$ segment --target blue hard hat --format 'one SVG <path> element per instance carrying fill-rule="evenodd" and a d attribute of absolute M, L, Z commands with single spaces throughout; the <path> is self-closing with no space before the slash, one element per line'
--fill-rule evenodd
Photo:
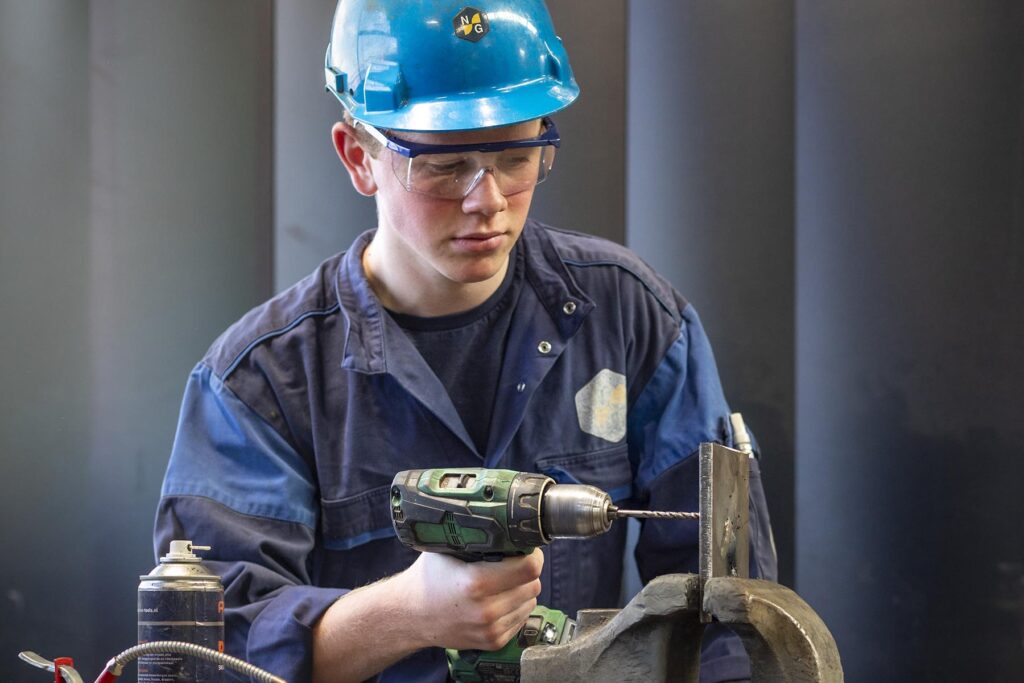
<path fill-rule="evenodd" d="M 474 6 L 446 0 L 340 0 L 337 6 L 325 61 L 326 84 L 353 118 L 380 128 L 410 131 L 454 131 L 508 125 L 543 117 L 568 106 L 580 94 L 565 50 L 542 0 L 470 0 Z"/>

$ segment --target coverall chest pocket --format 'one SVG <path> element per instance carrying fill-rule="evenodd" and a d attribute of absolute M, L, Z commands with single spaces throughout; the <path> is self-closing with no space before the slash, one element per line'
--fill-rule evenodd
<path fill-rule="evenodd" d="M 613 524 L 611 530 L 603 535 L 587 539 L 555 539 L 546 551 L 548 568 L 546 592 L 550 595 L 549 606 L 562 610 L 574 618 L 578 609 L 617 606 L 620 595 L 626 525 L 620 522 Z M 631 494 L 633 476 L 626 444 L 620 444 L 608 449 L 577 454 L 543 457 L 536 461 L 537 470 L 564 484 L 588 484 L 601 489 L 612 496 L 613 501 L 628 498 Z"/>
<path fill-rule="evenodd" d="M 354 588 L 402 570 L 414 561 L 416 553 L 402 546 L 395 535 L 390 514 L 390 484 L 338 499 L 321 499 L 319 531 L 326 558 L 320 566 L 322 585 Z"/>

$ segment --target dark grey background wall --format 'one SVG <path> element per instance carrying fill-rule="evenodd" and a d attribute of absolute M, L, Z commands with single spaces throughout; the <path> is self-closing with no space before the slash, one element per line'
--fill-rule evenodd
<path fill-rule="evenodd" d="M 740 411 L 761 445 L 763 474 L 780 562 L 780 582 L 793 586 L 794 357 L 793 14 L 792 2 L 752 3 L 742 0 L 685 3 L 661 0 L 630 3 L 628 106 L 628 245 L 668 277 L 698 310 L 712 342 L 731 410 Z"/>
<path fill-rule="evenodd" d="M 28 680 L 14 657 L 18 647 L 33 645 L 86 653 L 93 648 L 97 625 L 92 612 L 92 556 L 80 553 L 81 539 L 95 539 L 95 523 L 83 509 L 91 501 L 79 483 L 89 481 L 92 404 L 90 392 L 92 346 L 88 295 L 91 278 L 89 220 L 89 156 L 76 151 L 89 144 L 89 79 L 68 79 L 60 89 L 51 87 L 51 77 L 70 64 L 89 65 L 88 8 L 86 4 L 0 2 L 0 255 L 0 389 L 0 457 L 4 466 L 0 484 L 0 546 L 12 549 L 0 563 L 0 679 Z"/>
<path fill-rule="evenodd" d="M 33 682 L 45 675 L 16 660 L 17 651 L 28 648 L 49 656 L 72 655 L 90 681 L 106 660 L 133 642 L 137 577 L 152 568 L 152 520 L 186 375 L 227 323 L 271 294 L 271 113 L 272 17 L 270 1 L 90 2 L 0 0 L 0 349 L 0 451 L 4 472 L 0 482 L 0 548 L 0 680 Z"/>
<path fill-rule="evenodd" d="M 1016 680 L 1024 669 L 1024 537 L 1019 526 L 1024 510 L 1024 444 L 1020 387 L 1024 377 L 1024 210 L 1024 5 L 1013 1 L 823 2 L 797 2 L 796 45 L 797 357 L 797 587 L 834 630 L 850 680 L 937 681 Z"/>
<path fill-rule="evenodd" d="M 584 91 L 579 103 L 558 118 L 566 143 L 553 178 L 537 192 L 536 217 L 628 243 L 670 278 L 698 307 L 714 343 L 726 392 L 761 440 L 784 581 L 792 583 L 833 628 L 850 680 L 1003 680 L 1024 669 L 1024 537 L 1017 531 L 1024 452 L 1016 389 L 1024 380 L 1017 340 L 1024 334 L 1024 17 L 1013 0 L 912 2 L 603 0 L 585 3 L 551 0 L 550 6 Z M 185 376 L 211 340 L 246 309 L 295 280 L 374 222 L 372 202 L 354 195 L 329 145 L 328 130 L 338 111 L 321 84 L 322 59 L 333 0 L 310 2 L 0 1 L 0 388 L 0 454 L 6 469 L 1 481 L 0 680 L 35 682 L 39 676 L 13 658 L 19 648 L 76 656 L 87 675 L 133 638 L 136 575 L 151 566 L 150 526 Z"/>

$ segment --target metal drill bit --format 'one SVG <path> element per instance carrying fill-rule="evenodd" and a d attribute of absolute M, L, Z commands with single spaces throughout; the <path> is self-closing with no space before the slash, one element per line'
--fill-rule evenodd
<path fill-rule="evenodd" d="M 621 518 L 625 517 L 655 519 L 699 520 L 701 515 L 697 512 L 679 512 L 659 511 L 637 510 L 623 510 L 611 506 L 608 513 L 615 518 Z"/>

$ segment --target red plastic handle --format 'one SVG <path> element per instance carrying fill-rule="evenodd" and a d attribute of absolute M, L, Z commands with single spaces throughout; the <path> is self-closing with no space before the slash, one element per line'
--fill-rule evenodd
<path fill-rule="evenodd" d="M 112 683 L 117 680 L 118 676 L 108 669 L 105 669 L 99 676 L 94 683 Z"/>
<path fill-rule="evenodd" d="M 62 666 L 74 667 L 73 659 L 69 657 L 58 657 L 53 660 L 55 677 L 54 683 L 64 683 L 61 671 Z"/>

